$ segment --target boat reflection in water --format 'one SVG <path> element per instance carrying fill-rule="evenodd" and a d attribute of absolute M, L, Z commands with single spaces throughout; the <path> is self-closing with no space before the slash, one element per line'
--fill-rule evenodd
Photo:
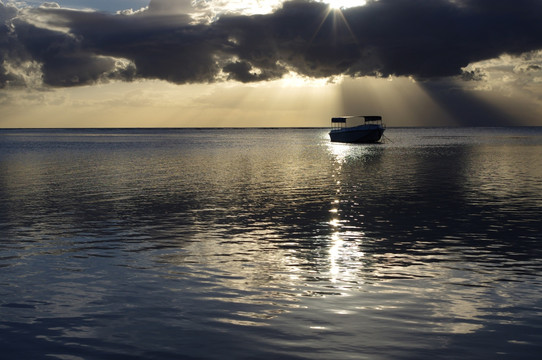
<path fill-rule="evenodd" d="M 380 141 L 385 129 L 381 116 L 346 116 L 344 117 L 335 117 L 331 119 L 332 128 L 329 134 L 332 142 L 359 143 L 374 143 Z M 352 126 L 348 126 L 363 118 L 365 123 Z M 347 126 L 347 120 L 349 123 Z"/>

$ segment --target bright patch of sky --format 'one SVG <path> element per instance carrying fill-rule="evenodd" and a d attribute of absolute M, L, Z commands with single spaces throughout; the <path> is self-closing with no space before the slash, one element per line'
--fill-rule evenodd
<path fill-rule="evenodd" d="M 366 4 L 366 1 L 360 0 L 325 0 L 324 3 L 328 3 L 331 7 L 337 9 L 354 7 L 358 6 L 362 6 Z"/>
<path fill-rule="evenodd" d="M 131 9 L 136 10 L 148 6 L 150 0 L 59 0 L 55 1 L 49 1 L 49 3 L 58 3 L 62 8 L 83 9 L 90 9 L 114 13 L 115 12 L 127 9 Z M 37 7 L 47 2 L 48 1 L 30 0 L 24 1 L 3 1 L 7 4 L 15 4 L 19 7 L 26 5 L 27 6 Z"/>
<path fill-rule="evenodd" d="M 471 64 L 465 68 L 465 74 L 473 78 L 474 81 L 467 83 L 471 89 L 480 92 L 496 92 L 508 98 L 519 96 L 523 98 L 527 98 L 541 106 L 542 99 L 542 50 L 522 54 L 521 56 L 513 56 L 505 54 L 497 58 L 482 61 Z"/>
<path fill-rule="evenodd" d="M 196 9 L 204 9 L 209 10 L 215 14 L 230 12 L 245 14 L 263 14 L 271 12 L 282 4 L 286 0 L 232 0 L 228 1 L 220 0 L 176 0 L 179 3 L 190 3 Z M 49 1 L 49 3 L 55 3 L 64 8 L 81 9 L 89 9 L 114 13 L 130 9 L 135 11 L 148 6 L 151 0 L 59 0 L 55 1 Z M 366 1 L 360 0 L 320 0 L 334 8 L 346 8 L 365 5 Z M 4 3 L 15 4 L 19 7 L 26 5 L 36 7 L 47 2 L 40 0 L 14 1 L 4 1 Z"/>

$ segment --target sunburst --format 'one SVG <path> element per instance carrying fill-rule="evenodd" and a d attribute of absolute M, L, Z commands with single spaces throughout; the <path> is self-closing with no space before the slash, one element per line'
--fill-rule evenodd
<path fill-rule="evenodd" d="M 323 16 L 321 21 L 309 42 L 311 45 L 320 31 L 322 27 L 331 14 L 333 18 L 334 29 L 336 30 L 339 22 L 344 26 L 345 26 L 351 37 L 353 41 L 357 44 L 358 42 L 356 37 L 343 13 L 343 11 L 345 8 L 357 6 L 362 6 L 366 4 L 366 1 L 358 0 L 325 0 L 321 2 L 328 3 L 329 7 Z"/>

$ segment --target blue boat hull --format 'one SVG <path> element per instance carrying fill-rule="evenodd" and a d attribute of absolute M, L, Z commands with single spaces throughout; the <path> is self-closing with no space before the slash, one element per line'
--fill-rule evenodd
<path fill-rule="evenodd" d="M 360 126 L 338 129 L 331 130 L 329 134 L 332 142 L 359 143 L 374 143 L 380 141 L 385 129 L 379 125 L 362 125 Z"/>

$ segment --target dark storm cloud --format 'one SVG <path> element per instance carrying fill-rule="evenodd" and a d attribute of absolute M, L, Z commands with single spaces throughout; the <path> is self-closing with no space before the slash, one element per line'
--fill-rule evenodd
<path fill-rule="evenodd" d="M 162 79 L 175 83 L 212 82 L 225 79 L 249 82 L 279 78 L 291 70 L 310 77 L 325 77 L 342 74 L 354 76 L 377 75 L 413 76 L 419 79 L 458 75 L 463 67 L 473 62 L 496 57 L 504 53 L 517 54 L 542 48 L 542 0 L 390 0 L 368 1 L 366 6 L 346 9 L 341 12 L 330 11 L 325 4 L 307 1 L 290 1 L 272 14 L 245 16 L 225 15 L 210 24 L 195 24 L 189 16 L 178 12 L 179 5 L 168 10 L 173 1 L 153 0 L 148 10 L 130 16 L 59 9 L 53 6 L 17 11 L 0 3 L 0 18 L 2 22 L 0 33 L 0 59 L 4 67 L 0 72 L 0 87 L 8 82 L 11 76 L 5 64 L 16 64 L 29 59 L 40 64 L 45 84 L 56 86 L 82 85 L 113 78 L 129 80 L 140 78 Z M 476 78 L 475 74 L 466 74 L 464 79 Z"/>

